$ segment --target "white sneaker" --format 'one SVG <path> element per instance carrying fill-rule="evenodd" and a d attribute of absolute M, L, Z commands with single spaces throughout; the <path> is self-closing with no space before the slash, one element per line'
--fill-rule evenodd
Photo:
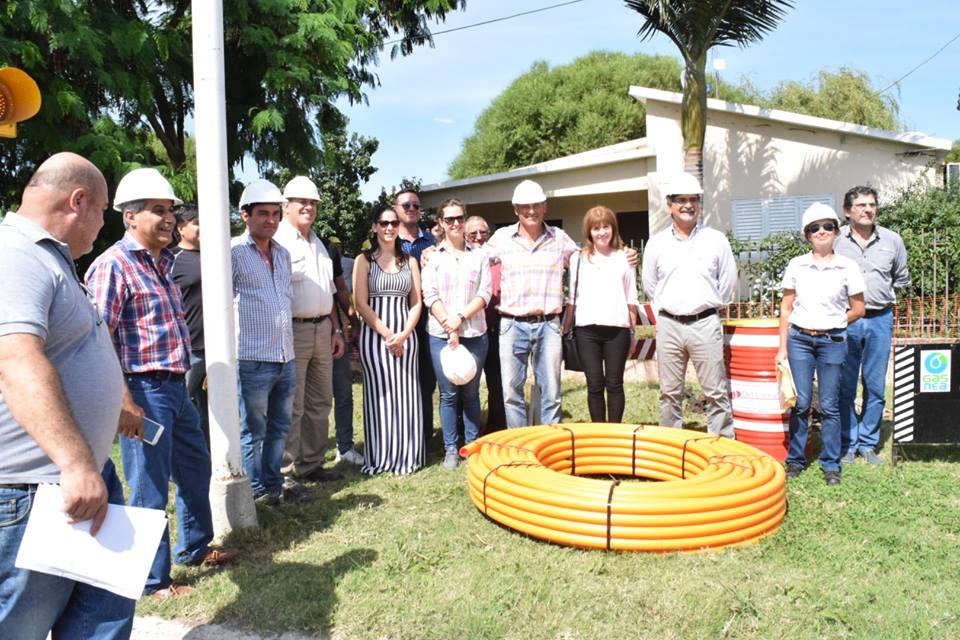
<path fill-rule="evenodd" d="M 345 461 L 351 464 L 358 465 L 362 465 L 364 461 L 363 456 L 354 449 L 351 449 L 344 453 L 337 452 L 335 460 L 336 463 L 340 463 L 341 461 Z"/>

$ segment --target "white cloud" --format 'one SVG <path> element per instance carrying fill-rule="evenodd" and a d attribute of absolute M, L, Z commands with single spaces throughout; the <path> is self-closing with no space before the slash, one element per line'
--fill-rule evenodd
<path fill-rule="evenodd" d="M 446 125 L 450 125 L 455 123 L 456 121 L 455 119 L 448 117 L 435 117 L 433 120 L 438 123 Z"/>

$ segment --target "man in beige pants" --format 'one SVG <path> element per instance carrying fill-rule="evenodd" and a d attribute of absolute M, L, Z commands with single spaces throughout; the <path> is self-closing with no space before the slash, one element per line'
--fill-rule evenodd
<path fill-rule="evenodd" d="M 289 251 L 291 257 L 293 298 L 292 303 L 293 337 L 297 376 L 291 427 L 287 439 L 281 472 L 286 476 L 315 481 L 338 479 L 340 475 L 322 469 L 324 453 L 329 441 L 329 418 L 332 407 L 332 378 L 333 360 L 342 356 L 344 349 L 343 333 L 338 316 L 334 311 L 335 279 L 334 263 L 324 244 L 312 229 L 317 213 L 319 194 L 314 183 L 304 176 L 296 176 L 284 187 L 283 218 L 273 239 Z"/>
<path fill-rule="evenodd" d="M 660 381 L 660 425 L 674 427 L 683 426 L 684 379 L 688 361 L 692 361 L 705 398 L 709 433 L 734 438 L 729 385 L 724 366 L 722 325 L 717 311 L 731 302 L 737 285 L 737 268 L 729 243 L 723 233 L 700 224 L 702 188 L 698 180 L 689 174 L 680 174 L 667 181 L 664 190 L 672 221 L 672 226 L 652 236 L 644 251 L 642 275 L 643 286 L 658 313 L 656 347 Z"/>

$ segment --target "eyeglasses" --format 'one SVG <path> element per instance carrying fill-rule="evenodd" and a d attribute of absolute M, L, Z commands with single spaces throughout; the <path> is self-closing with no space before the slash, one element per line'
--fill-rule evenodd
<path fill-rule="evenodd" d="M 381 228 L 385 228 L 389 226 L 394 228 L 398 228 L 400 224 L 399 220 L 378 220 L 377 223 Z"/>
<path fill-rule="evenodd" d="M 464 215 L 458 216 L 447 216 L 442 218 L 442 221 L 448 225 L 452 226 L 456 224 L 462 224 L 464 220 Z"/>
<path fill-rule="evenodd" d="M 851 208 L 860 210 L 864 209 L 873 208 L 877 208 L 878 205 L 874 202 L 868 203 L 859 203 L 853 204 Z"/>
<path fill-rule="evenodd" d="M 104 318 L 96 298 L 91 290 L 82 282 L 78 282 L 81 289 L 92 305 L 95 313 L 97 326 L 103 325 Z"/>
<path fill-rule="evenodd" d="M 812 234 L 816 233 L 822 229 L 828 232 L 832 232 L 836 231 L 838 227 L 835 223 L 831 222 L 827 222 L 822 224 L 818 223 L 813 223 L 807 226 L 807 232 Z"/>
<path fill-rule="evenodd" d="M 400 206 L 406 211 L 413 209 L 419 211 L 421 207 L 420 203 L 414 203 L 406 202 L 404 203 L 400 203 Z"/>
<path fill-rule="evenodd" d="M 490 235 L 488 231 L 484 230 L 476 230 L 466 234 L 468 238 L 474 238 L 487 237 Z"/>

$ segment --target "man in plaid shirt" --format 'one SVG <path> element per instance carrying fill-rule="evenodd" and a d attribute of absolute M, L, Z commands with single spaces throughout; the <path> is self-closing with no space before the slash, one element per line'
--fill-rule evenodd
<path fill-rule="evenodd" d="M 127 174 L 118 185 L 114 209 L 121 212 L 128 232 L 92 264 L 85 277 L 112 335 L 126 383 L 120 422 L 120 433 L 139 433 L 153 421 L 164 428 L 154 445 L 141 438 L 121 437 L 120 443 L 124 472 L 131 491 L 129 505 L 166 510 L 170 480 L 175 483 L 178 535 L 173 557 L 180 564 L 220 565 L 233 559 L 236 552 L 210 548 L 213 532 L 209 498 L 211 463 L 196 409 L 191 402 L 185 384 L 185 373 L 190 367 L 190 343 L 179 291 L 172 277 L 173 254 L 168 250 L 175 222 L 173 207 L 183 202 L 175 196 L 169 183 L 154 169 L 137 169 Z M 171 564 L 169 532 L 165 530 L 143 591 L 159 599 L 173 598 L 195 590 L 191 587 L 173 583 L 170 576 Z"/>

